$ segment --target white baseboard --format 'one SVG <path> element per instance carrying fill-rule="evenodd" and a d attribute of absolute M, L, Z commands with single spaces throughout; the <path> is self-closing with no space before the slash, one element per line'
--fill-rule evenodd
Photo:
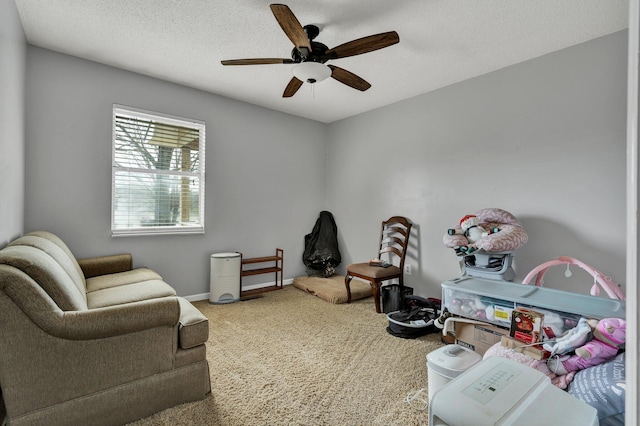
<path fill-rule="evenodd" d="M 275 281 L 271 282 L 255 284 L 243 287 L 242 291 L 254 290 L 266 287 L 270 287 L 276 285 Z M 189 301 L 193 301 L 208 300 L 210 293 L 209 292 L 187 296 L 182 296 Z M 289 285 L 293 283 L 293 279 L 283 279 L 283 285 Z"/>

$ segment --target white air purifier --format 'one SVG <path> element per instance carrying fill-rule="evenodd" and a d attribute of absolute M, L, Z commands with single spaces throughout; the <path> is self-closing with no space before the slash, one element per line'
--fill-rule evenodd
<path fill-rule="evenodd" d="M 210 272 L 210 291 L 209 302 L 213 304 L 222 304 L 234 302 L 240 300 L 241 283 L 240 279 L 241 275 L 241 253 L 228 252 L 230 253 L 217 253 L 211 255 Z"/>
<path fill-rule="evenodd" d="M 482 356 L 470 349 L 456 344 L 444 346 L 427 354 L 428 382 L 428 392 L 429 400 L 439 390 L 452 380 L 482 360 Z"/>
<path fill-rule="evenodd" d="M 463 425 L 484 426 L 506 426 L 510 425 L 527 426 L 552 425 L 575 426 L 598 426 L 597 410 L 550 383 L 549 377 L 539 371 L 510 359 L 494 356 L 481 361 L 454 379 L 430 396 L 429 417 L 429 426 L 459 426 Z"/>

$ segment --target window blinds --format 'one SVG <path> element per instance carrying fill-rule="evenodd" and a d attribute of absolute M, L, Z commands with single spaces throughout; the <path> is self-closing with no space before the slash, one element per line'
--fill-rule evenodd
<path fill-rule="evenodd" d="M 112 235 L 124 235 L 182 233 L 204 233 L 204 164 L 205 124 L 201 122 L 121 107 L 113 106 L 113 163 L 112 186 Z"/>

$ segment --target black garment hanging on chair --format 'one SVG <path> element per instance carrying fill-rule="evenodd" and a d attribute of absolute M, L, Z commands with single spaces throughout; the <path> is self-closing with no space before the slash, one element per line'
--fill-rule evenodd
<path fill-rule="evenodd" d="M 341 263 L 341 255 L 338 247 L 337 234 L 337 227 L 332 214 L 327 211 L 322 211 L 319 216 L 311 233 L 304 236 L 305 243 L 305 247 L 303 255 L 303 263 L 312 271 L 308 271 L 308 275 L 321 275 L 325 278 L 335 274 L 335 267 Z"/>

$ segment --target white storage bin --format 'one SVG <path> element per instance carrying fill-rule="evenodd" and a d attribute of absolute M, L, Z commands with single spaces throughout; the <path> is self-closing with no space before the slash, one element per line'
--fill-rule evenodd
<path fill-rule="evenodd" d="M 504 281 L 469 277 L 463 277 L 458 279 L 447 281 L 441 284 L 443 305 L 449 312 L 462 317 L 484 321 L 503 327 L 511 327 L 511 312 L 517 307 L 523 307 L 538 311 L 545 314 L 544 325 L 548 325 L 553 328 L 556 335 L 574 327 L 581 316 L 589 318 L 600 319 L 610 317 L 625 318 L 626 312 L 626 305 L 624 301 L 568 292 L 547 288 Z"/>

